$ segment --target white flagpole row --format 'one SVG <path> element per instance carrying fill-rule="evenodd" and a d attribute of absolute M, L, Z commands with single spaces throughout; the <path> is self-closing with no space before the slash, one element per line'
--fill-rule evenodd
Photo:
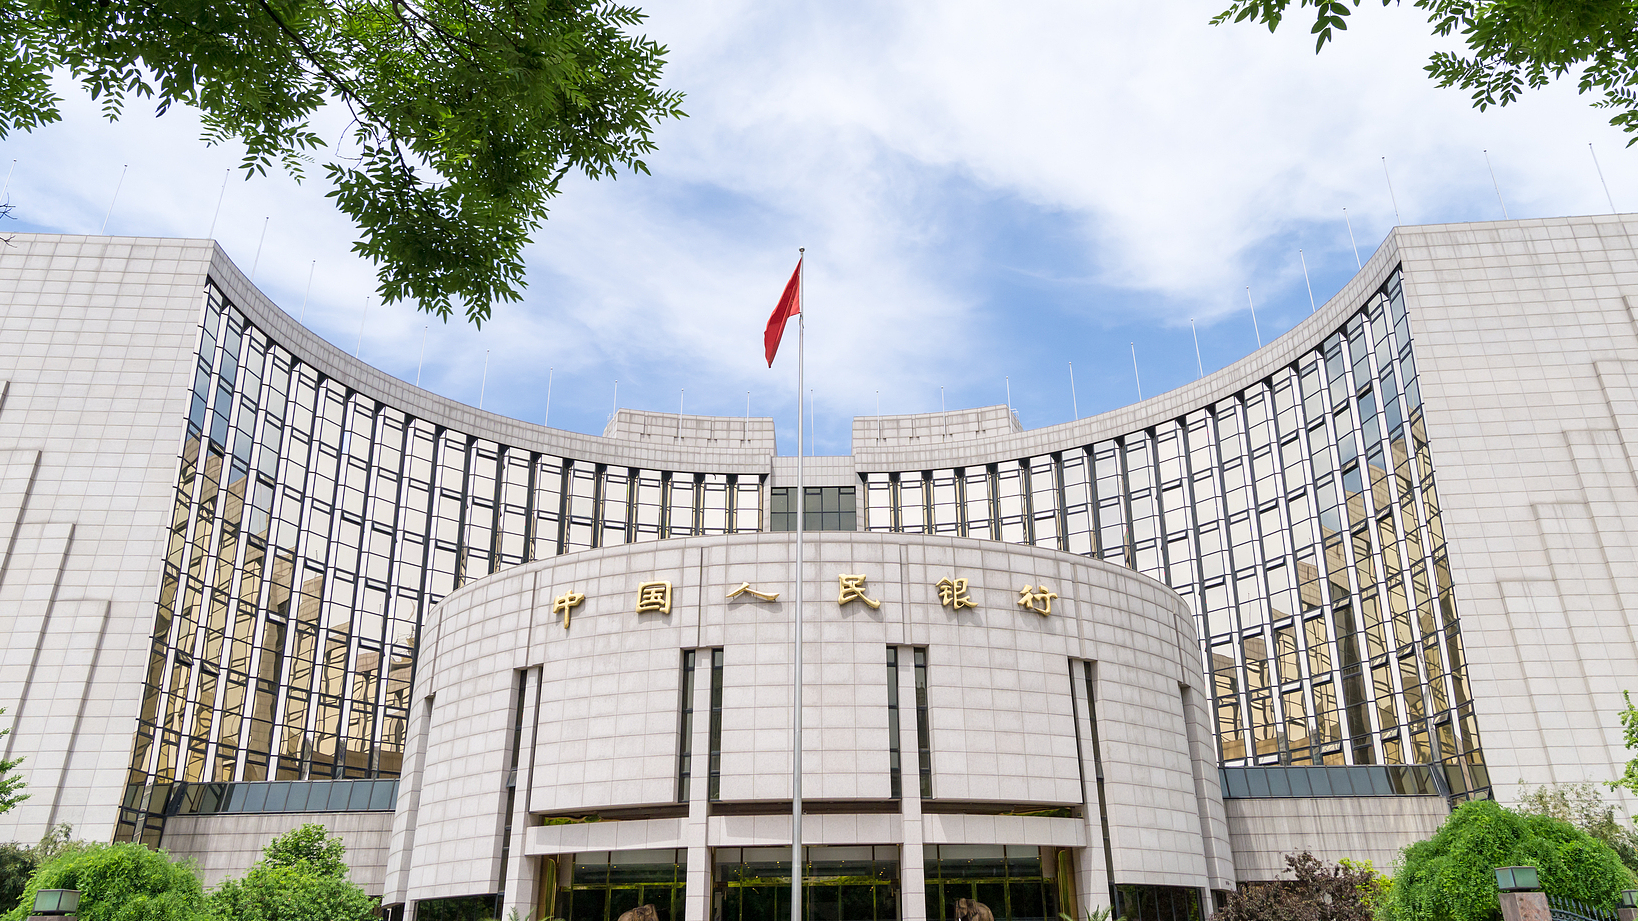
<path fill-rule="evenodd" d="M 799 250 L 798 291 L 799 350 L 798 355 L 798 425 L 796 507 L 795 521 L 796 537 L 794 644 L 792 853 L 791 884 L 791 921 L 802 921 L 803 882 L 802 811 L 803 714 L 803 641 L 805 488 L 803 458 L 803 427 L 801 407 L 804 392 L 805 318 L 807 307 L 805 296 L 805 247 Z"/>

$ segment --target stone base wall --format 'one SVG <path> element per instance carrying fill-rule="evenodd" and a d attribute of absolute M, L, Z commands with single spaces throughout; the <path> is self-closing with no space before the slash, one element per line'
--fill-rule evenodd
<path fill-rule="evenodd" d="M 1450 813 L 1446 799 L 1436 796 L 1408 796 L 1400 797 L 1358 797 L 1225 799 L 1233 858 L 1238 881 L 1272 880 L 1286 871 L 1285 855 L 1308 850 L 1323 861 L 1334 862 L 1344 858 L 1372 862 L 1379 872 L 1390 873 L 1404 846 L 1431 837 Z"/>
<path fill-rule="evenodd" d="M 168 819 L 161 847 L 176 857 L 192 857 L 198 861 L 201 880 L 208 889 L 229 876 L 242 876 L 261 856 L 262 850 L 274 837 L 309 823 L 321 824 L 344 840 L 347 849 L 344 858 L 351 870 L 351 879 L 372 895 L 382 895 L 392 816 L 389 812 L 336 813 L 223 814 L 203 816 L 179 816 Z"/>

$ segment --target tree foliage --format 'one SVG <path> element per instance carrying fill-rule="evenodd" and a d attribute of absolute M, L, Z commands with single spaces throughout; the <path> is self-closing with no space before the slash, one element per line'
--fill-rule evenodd
<path fill-rule="evenodd" d="M 1610 847 L 1630 871 L 1638 875 L 1638 835 L 1618 818 L 1614 806 L 1604 801 L 1596 786 L 1590 783 L 1539 786 L 1522 794 L 1515 811 L 1527 814 L 1545 815 L 1568 822 Z"/>
<path fill-rule="evenodd" d="M 26 886 L 19 904 L 4 916 L 4 921 L 20 921 L 27 916 L 39 889 L 77 889 L 81 894 L 79 921 L 196 921 L 205 905 L 202 887 L 191 865 L 172 861 L 166 853 L 153 851 L 138 843 L 88 844 L 70 847 L 40 867 Z"/>
<path fill-rule="evenodd" d="M 1594 106 L 1616 110 L 1610 122 L 1633 136 L 1628 145 L 1638 142 L 1638 66 L 1638 4 L 1628 0 L 1412 0 L 1411 5 L 1425 12 L 1439 37 L 1460 36 L 1467 54 L 1445 51 L 1434 53 L 1425 69 L 1440 87 L 1457 87 L 1470 91 L 1473 104 L 1481 111 L 1491 106 L 1504 106 L 1516 100 L 1525 89 L 1538 89 L 1573 72 L 1577 73 L 1579 92 L 1602 94 Z M 1296 0 L 1297 9 L 1313 8 L 1316 52 L 1347 27 L 1348 17 L 1364 0 Z M 1252 20 L 1277 29 L 1294 0 L 1234 0 L 1212 23 Z M 1385 6 L 1401 0 L 1381 0 Z"/>
<path fill-rule="evenodd" d="M 331 836 L 322 824 L 308 823 L 273 839 L 263 850 L 261 865 L 266 867 L 303 869 L 312 874 L 321 876 L 346 877 L 349 869 L 344 860 L 345 845 L 339 837 Z"/>
<path fill-rule="evenodd" d="M 1536 866 L 1544 891 L 1613 909 L 1622 889 L 1633 887 L 1633 878 L 1613 849 L 1566 821 L 1540 814 L 1520 814 L 1489 800 L 1465 802 L 1455 810 L 1432 838 L 1407 847 L 1387 900 L 1390 916 L 1397 921 L 1492 921 L 1501 917 L 1494 868 L 1506 866 Z"/>
<path fill-rule="evenodd" d="M 0 915 L 4 915 L 20 904 L 29 880 L 40 866 L 82 843 L 72 841 L 72 828 L 67 822 L 52 827 L 37 845 L 29 846 L 14 842 L 0 844 Z"/>
<path fill-rule="evenodd" d="M 211 892 L 209 908 L 211 917 L 217 921 L 369 921 L 374 915 L 377 900 L 343 876 L 320 875 L 312 872 L 309 866 L 276 866 L 258 865 L 250 870 L 243 880 L 226 879 Z"/>
<path fill-rule="evenodd" d="M 32 847 L 15 842 L 0 844 L 0 912 L 9 912 L 20 903 L 28 881 L 38 867 L 39 863 Z"/>
<path fill-rule="evenodd" d="M 23 760 L 22 756 L 12 759 L 0 758 L 0 814 L 7 812 L 23 801 L 29 798 L 29 794 L 22 792 L 26 782 L 16 770 Z M 11 728 L 0 729 L 0 739 L 10 734 Z M 0 72 L 4 72 L 5 64 L 0 61 Z M 4 708 L 0 708 L 0 715 L 4 715 Z M 7 213 L 0 210 L 0 214 Z"/>
<path fill-rule="evenodd" d="M 458 306 L 474 324 L 489 318 L 493 301 L 518 299 L 523 275 L 521 252 L 570 170 L 598 179 L 629 169 L 643 172 L 657 121 L 682 115 L 680 93 L 658 89 L 666 48 L 631 32 L 645 18 L 636 8 L 602 0 L 99 0 L 0 0 L 0 138 L 59 120 L 59 101 L 49 81 L 54 71 L 65 71 L 117 119 L 129 99 L 151 100 L 161 115 L 177 103 L 200 110 L 206 143 L 243 142 L 246 178 L 278 164 L 299 179 L 313 152 L 328 145 L 312 128 L 313 115 L 332 101 L 350 113 L 350 149 L 333 151 L 323 167 L 334 188 L 329 194 L 360 229 L 353 250 L 378 265 L 382 301 L 409 299 L 447 319 Z"/>
<path fill-rule="evenodd" d="M 1625 748 L 1630 751 L 1638 751 L 1638 707 L 1634 706 L 1629 692 L 1623 690 L 1623 696 L 1626 706 L 1618 715 L 1623 731 Z M 1633 757 L 1626 765 L 1622 776 L 1614 781 L 1609 782 L 1608 786 L 1613 789 L 1623 788 L 1638 795 L 1638 757 Z"/>
<path fill-rule="evenodd" d="M 348 867 L 343 859 L 345 848 L 339 837 L 331 837 L 323 825 L 308 823 L 273 839 L 263 850 L 263 859 L 250 869 L 242 880 L 226 879 L 209 894 L 209 914 L 214 921 L 368 921 L 373 917 L 377 901 L 348 879 Z"/>
<path fill-rule="evenodd" d="M 1377 872 L 1371 860 L 1357 861 L 1344 858 L 1339 861 L 1339 866 L 1345 870 L 1353 871 L 1358 882 L 1358 895 L 1367 912 L 1369 917 L 1376 918 L 1379 914 L 1385 916 L 1385 908 L 1392 886 L 1392 877 Z"/>
<path fill-rule="evenodd" d="M 1214 921 L 1372 921 L 1371 909 L 1366 900 L 1374 889 L 1377 874 L 1366 866 L 1325 864 L 1308 851 L 1286 856 L 1287 870 L 1293 879 L 1251 884 L 1232 893 L 1223 909 L 1213 916 Z"/>

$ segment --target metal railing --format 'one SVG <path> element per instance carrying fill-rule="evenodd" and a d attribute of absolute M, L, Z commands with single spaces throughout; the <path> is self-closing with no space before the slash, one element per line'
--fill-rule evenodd
<path fill-rule="evenodd" d="M 1578 900 L 1549 894 L 1547 898 L 1552 921 L 1618 921 L 1615 913 Z"/>

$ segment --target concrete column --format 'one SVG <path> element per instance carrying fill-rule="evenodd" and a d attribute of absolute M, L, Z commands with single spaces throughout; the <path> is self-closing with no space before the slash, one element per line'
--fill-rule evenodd
<path fill-rule="evenodd" d="M 406 744 L 406 755 L 400 777 L 386 877 L 384 903 L 402 902 L 404 906 L 403 921 L 416 921 L 416 903 L 408 897 L 410 877 L 413 871 L 413 853 L 424 771 L 433 698 L 429 696 L 411 707 Z"/>
<path fill-rule="evenodd" d="M 507 876 L 502 882 L 504 914 L 516 908 L 519 918 L 530 921 L 541 917 L 538 904 L 538 886 L 540 859 L 525 856 L 527 830 L 531 823 L 530 799 L 533 783 L 535 744 L 539 718 L 538 707 L 543 675 L 541 667 L 537 666 L 525 670 L 526 677 L 522 687 L 524 715 L 518 755 Z"/>
<path fill-rule="evenodd" d="M 688 812 L 684 833 L 688 851 L 686 876 L 685 917 L 691 921 L 706 921 L 714 916 L 711 909 L 713 879 L 711 842 L 709 838 L 709 788 L 711 680 L 711 658 L 709 649 L 700 649 L 696 655 L 693 702 L 693 722 L 691 738 L 691 776 Z"/>
<path fill-rule="evenodd" d="M 1079 743 L 1083 784 L 1083 817 L 1086 846 L 1080 849 L 1075 859 L 1077 896 L 1082 917 L 1089 911 L 1109 906 L 1110 878 L 1112 868 L 1108 867 L 1103 842 L 1103 830 L 1092 729 L 1095 702 L 1087 698 L 1087 669 L 1091 669 L 1095 682 L 1096 668 L 1091 662 L 1071 662 L 1071 685 L 1078 721 L 1076 732 Z"/>
<path fill-rule="evenodd" d="M 1499 899 L 1504 921 L 1551 921 L 1551 914 L 1546 895 L 1541 892 L 1502 892 Z"/>
<path fill-rule="evenodd" d="M 919 773 L 919 740 L 917 735 L 914 660 L 910 646 L 900 646 L 899 651 L 898 683 L 899 701 L 899 748 L 901 756 L 901 804 L 902 842 L 900 861 L 900 886 L 901 918 L 905 921 L 938 921 L 927 918 L 926 909 L 924 846 Z"/>

